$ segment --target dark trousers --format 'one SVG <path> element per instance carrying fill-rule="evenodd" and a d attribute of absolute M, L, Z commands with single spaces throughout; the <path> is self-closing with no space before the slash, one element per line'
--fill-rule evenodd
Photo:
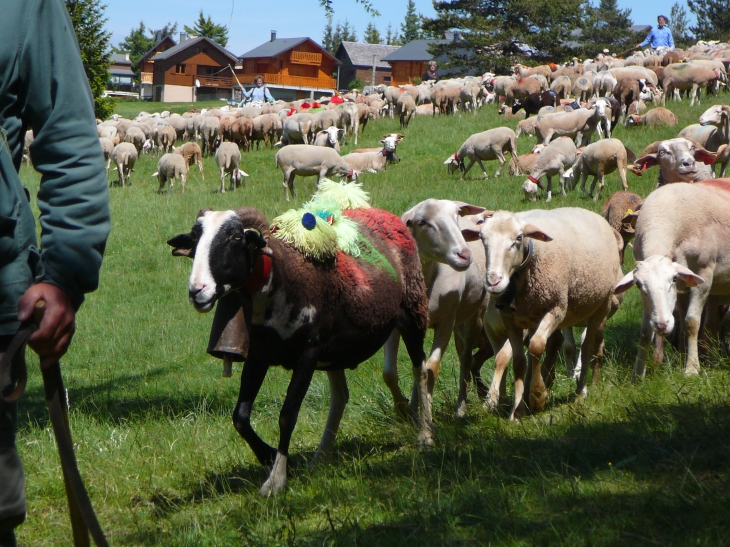
<path fill-rule="evenodd" d="M 24 521 L 26 512 L 26 505 L 23 466 L 15 445 L 15 440 L 17 425 L 17 403 L 7 403 L 0 397 L 0 547 L 12 547 L 16 545 L 14 529 Z M 0 381 L 0 390 L 5 394 L 10 393 L 15 384 L 15 380 L 8 371 Z M 10 343 L 10 337 L 0 337 L 0 357 Z"/>

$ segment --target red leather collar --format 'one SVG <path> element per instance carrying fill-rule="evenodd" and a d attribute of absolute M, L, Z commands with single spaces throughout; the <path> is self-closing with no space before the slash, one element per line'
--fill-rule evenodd
<path fill-rule="evenodd" d="M 381 152 L 383 156 L 387 156 L 388 152 L 385 147 L 381 150 Z"/>
<path fill-rule="evenodd" d="M 261 254 L 256 262 L 253 269 L 240 290 L 250 294 L 257 292 L 263 288 L 268 281 L 271 273 L 272 265 L 271 258 L 267 255 Z"/>
<path fill-rule="evenodd" d="M 454 155 L 454 159 L 458 162 L 460 161 L 460 159 L 457 151 Z"/>
<path fill-rule="evenodd" d="M 528 178 L 530 181 L 534 183 L 539 185 L 539 179 L 537 179 L 531 175 Z"/>

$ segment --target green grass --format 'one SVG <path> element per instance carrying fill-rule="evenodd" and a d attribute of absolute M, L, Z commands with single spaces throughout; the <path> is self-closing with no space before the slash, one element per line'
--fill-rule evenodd
<path fill-rule="evenodd" d="M 640 300 L 633 289 L 606 329 L 607 358 L 602 381 L 582 404 L 573 402 L 574 382 L 565 378 L 562 364 L 545 413 L 513 423 L 487 412 L 471 392 L 467 419 L 454 418 L 459 364 L 452 347 L 446 354 L 434 396 L 436 448 L 419 451 L 416 426 L 395 419 L 389 392 L 381 381 L 382 352 L 348 374 L 351 395 L 334 456 L 314 468 L 308 466 L 326 421 L 328 390 L 325 375 L 315 375 L 293 436 L 291 476 L 285 493 L 273 499 L 261 499 L 257 491 L 267 474 L 233 428 L 230 416 L 238 394 L 238 381 L 220 378 L 221 364 L 205 353 L 212 314 L 198 315 L 187 302 L 186 282 L 191 262 L 171 256 L 165 240 L 190 228 L 199 209 L 253 205 L 271 217 L 288 209 L 272 150 L 244 154 L 242 168 L 251 175 L 245 188 L 220 195 L 213 159 L 205 159 L 206 182 L 193 170 L 183 196 L 178 185 L 170 193 L 156 194 L 156 157 L 142 156 L 128 188 L 111 188 L 113 224 L 98 291 L 89 297 L 78 317 L 78 330 L 70 352 L 62 361 L 71 403 L 70 417 L 81 470 L 103 526 L 113 545 L 181 546 L 276 545 L 727 545 L 730 541 L 730 375 L 726 359 L 716 355 L 703 360 L 704 373 L 694 379 L 682 376 L 683 356 L 670 351 L 662 370 L 651 369 L 642 385 L 630 384 L 641 313 Z M 362 177 L 374 205 L 399 213 L 427 197 L 452 198 L 496 209 L 578 206 L 596 211 L 620 185 L 617 175 L 609 176 L 603 198 L 596 203 L 575 192 L 547 203 L 525 203 L 520 187 L 525 177 L 493 176 L 497 164 L 486 164 L 491 179 L 483 181 L 475 167 L 467 180 L 448 176 L 443 162 L 470 134 L 503 124 L 490 106 L 477 115 L 414 119 L 398 152 L 403 162 L 384 173 Z M 69 545 L 70 531 L 58 460 L 44 405 L 39 373 L 34 365 L 29 388 L 21 403 L 18 443 L 26 469 L 29 515 L 18 537 L 24 545 Z M 253 426 L 271 444 L 278 440 L 277 418 L 290 375 L 272 368 L 255 405 Z M 677 128 L 618 130 L 614 134 L 637 153 L 654 140 L 675 136 L 681 126 L 694 123 L 710 102 L 691 108 L 671 103 L 681 122 Z M 375 146 L 383 134 L 398 130 L 398 121 L 385 120 L 369 123 L 359 146 Z M 639 178 L 629 175 L 630 189 L 646 196 L 656 184 L 655 173 Z M 314 178 L 298 179 L 296 206 L 314 193 Z M 408 391 L 411 371 L 405 351 L 401 351 L 401 388 Z M 129 116 L 156 106 L 145 103 L 120 103 L 119 110 Z M 20 175 L 35 195 L 38 175 L 24 166 Z M 517 142 L 521 154 L 529 150 L 535 139 L 523 137 Z M 491 379 L 492 360 L 485 367 L 485 380 Z"/>
<path fill-rule="evenodd" d="M 210 109 L 215 108 L 219 108 L 228 104 L 224 101 L 215 100 L 211 101 L 204 101 L 184 103 L 167 103 L 139 101 L 115 101 L 115 113 L 127 118 L 133 118 L 142 111 L 151 112 L 160 112 L 167 110 L 173 113 L 183 113 L 193 108 L 200 110 L 204 108 Z"/>

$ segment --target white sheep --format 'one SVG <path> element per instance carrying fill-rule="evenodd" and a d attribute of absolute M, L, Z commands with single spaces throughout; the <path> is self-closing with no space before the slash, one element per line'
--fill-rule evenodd
<path fill-rule="evenodd" d="M 341 152 L 340 143 L 341 140 L 344 136 L 345 130 L 332 126 L 331 126 L 326 129 L 319 131 L 315 136 L 313 143 L 316 146 L 324 146 L 332 148 L 339 153 Z"/>
<path fill-rule="evenodd" d="M 241 160 L 241 154 L 237 144 L 230 142 L 222 142 L 216 151 L 215 160 L 220 172 L 221 193 L 225 193 L 225 188 L 224 179 L 226 175 L 230 175 L 230 190 L 234 190 L 242 183 L 242 177 L 249 177 L 246 173 L 239 168 Z"/>
<path fill-rule="evenodd" d="M 604 186 L 604 176 L 618 170 L 624 192 L 628 190 L 626 176 L 628 157 L 627 149 L 619 139 L 609 138 L 590 144 L 579 153 L 575 162 L 562 176 L 567 180 L 571 180 L 570 186 L 575 187 L 580 179 L 581 191 L 597 200 Z M 590 192 L 586 192 L 586 180 L 589 175 L 593 176 Z M 598 190 L 595 189 L 598 181 Z"/>
<path fill-rule="evenodd" d="M 561 187 L 561 193 L 565 197 L 565 182 L 562 175 L 575 163 L 577 155 L 577 149 L 571 138 L 563 137 L 551 142 L 542 150 L 530 173 L 529 178 L 523 184 L 522 188 L 528 200 L 535 202 L 538 188 L 547 190 L 546 201 L 551 201 L 552 193 L 552 177 L 558 174 Z M 543 176 L 547 176 L 548 180 L 547 188 L 543 187 L 539 180 Z"/>
<path fill-rule="evenodd" d="M 106 173 L 108 178 L 108 174 L 111 161 L 111 154 L 113 150 L 115 145 L 111 139 L 107 137 L 100 137 L 99 140 L 100 144 L 106 164 Z"/>
<path fill-rule="evenodd" d="M 169 190 L 172 190 L 174 181 L 179 178 L 181 182 L 182 192 L 184 193 L 186 179 L 188 174 L 188 164 L 185 158 L 181 154 L 167 153 L 162 156 L 158 162 L 158 170 L 150 176 L 157 177 L 159 182 L 159 193 L 163 190 L 166 181 L 169 181 Z"/>
<path fill-rule="evenodd" d="M 397 137 L 391 135 L 386 137 L 379 142 L 384 145 L 382 149 L 372 152 L 353 152 L 341 158 L 356 172 L 360 173 L 364 172 L 377 173 L 386 169 L 388 164 L 398 163 L 399 160 L 395 153 L 396 148 L 399 141 Z"/>
<path fill-rule="evenodd" d="M 134 166 L 138 157 L 138 153 L 134 144 L 127 142 L 122 142 L 115 146 L 110 157 L 117 167 L 119 178 L 119 183 L 124 189 L 125 185 L 125 182 L 129 182 Z"/>
<path fill-rule="evenodd" d="M 295 176 L 318 176 L 317 185 L 325 177 L 333 175 L 342 175 L 349 179 L 357 178 L 357 174 L 341 156 L 332 148 L 309 145 L 287 145 L 277 152 L 275 159 L 276 166 L 281 168 L 284 176 L 283 184 L 287 201 L 290 201 L 290 194 L 296 197 L 294 186 Z"/>
<path fill-rule="evenodd" d="M 640 125 L 649 126 L 672 126 L 677 125 L 678 121 L 676 115 L 671 111 L 662 107 L 658 107 L 648 111 L 645 115 L 630 114 L 626 117 L 625 124 L 626 127 L 632 127 Z"/>
<path fill-rule="evenodd" d="M 203 120 L 201 121 L 199 129 L 202 140 L 202 151 L 204 155 L 211 155 L 215 149 L 221 135 L 221 124 L 220 119 L 214 116 L 205 116 Z"/>
<path fill-rule="evenodd" d="M 514 162 L 517 155 L 516 148 L 516 134 L 511 128 L 500 127 L 472 135 L 463 143 L 458 152 L 450 156 L 444 163 L 448 168 L 449 175 L 459 169 L 462 173 L 462 179 L 467 174 L 474 164 L 478 163 L 482 170 L 484 178 L 489 178 L 481 160 L 487 161 L 497 159 L 500 164 L 494 176 L 499 176 L 505 161 L 504 152 L 509 152 L 511 156 L 510 162 Z M 469 165 L 465 166 L 465 159 L 469 159 Z"/>
<path fill-rule="evenodd" d="M 718 152 L 710 152 L 690 139 L 682 138 L 677 138 L 653 143 L 644 150 L 641 157 L 637 159 L 631 169 L 634 174 L 641 176 L 644 170 L 658 165 L 660 167 L 659 186 L 666 184 L 680 182 L 695 182 L 712 178 L 712 172 L 708 166 L 713 163 L 725 148 L 721 148 Z"/>

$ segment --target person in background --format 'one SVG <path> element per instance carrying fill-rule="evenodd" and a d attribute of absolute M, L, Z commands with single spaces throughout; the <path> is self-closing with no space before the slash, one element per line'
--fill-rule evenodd
<path fill-rule="evenodd" d="M 423 82 L 427 81 L 431 81 L 438 82 L 440 78 L 437 72 L 437 66 L 435 62 L 431 61 L 428 69 L 423 75 L 421 79 Z"/>
<path fill-rule="evenodd" d="M 39 328 L 29 339 L 30 347 L 41 356 L 41 367 L 49 366 L 66 353 L 75 330 L 75 316 L 87 293 L 97 289 L 103 253 L 110 228 L 109 201 L 105 166 L 96 128 L 93 98 L 84 69 L 74 30 L 63 0 L 28 0 L 20 2 L 3 2 L 3 16 L 0 20 L 0 143 L 0 354 L 5 352 L 20 323 L 30 318 L 38 300 L 46 301 L 46 310 Z M 0 398 L 0 547 L 16 546 L 15 528 L 25 520 L 26 504 L 23 467 L 16 447 L 17 403 Z M 23 188 L 19 177 L 25 133 L 31 126 L 36 138 L 29 148 L 33 166 L 42 175 L 36 198 L 40 216 L 40 246 L 36 239 L 36 228 L 27 190 Z M 11 368 L 0 380 L 0 391 L 4 395 L 11 393 L 17 380 Z"/>
<path fill-rule="evenodd" d="M 255 102 L 275 102 L 267 87 L 264 85 L 264 81 L 262 75 L 257 75 L 255 78 L 255 87 L 248 91 L 243 90 L 244 98 L 249 99 Z"/>
<path fill-rule="evenodd" d="M 663 48 L 674 49 L 674 42 L 671 31 L 666 25 L 668 21 L 667 17 L 663 15 L 659 15 L 657 19 L 657 28 L 652 29 L 645 40 L 636 46 L 638 48 L 642 48 L 649 44 L 652 49 Z"/>

